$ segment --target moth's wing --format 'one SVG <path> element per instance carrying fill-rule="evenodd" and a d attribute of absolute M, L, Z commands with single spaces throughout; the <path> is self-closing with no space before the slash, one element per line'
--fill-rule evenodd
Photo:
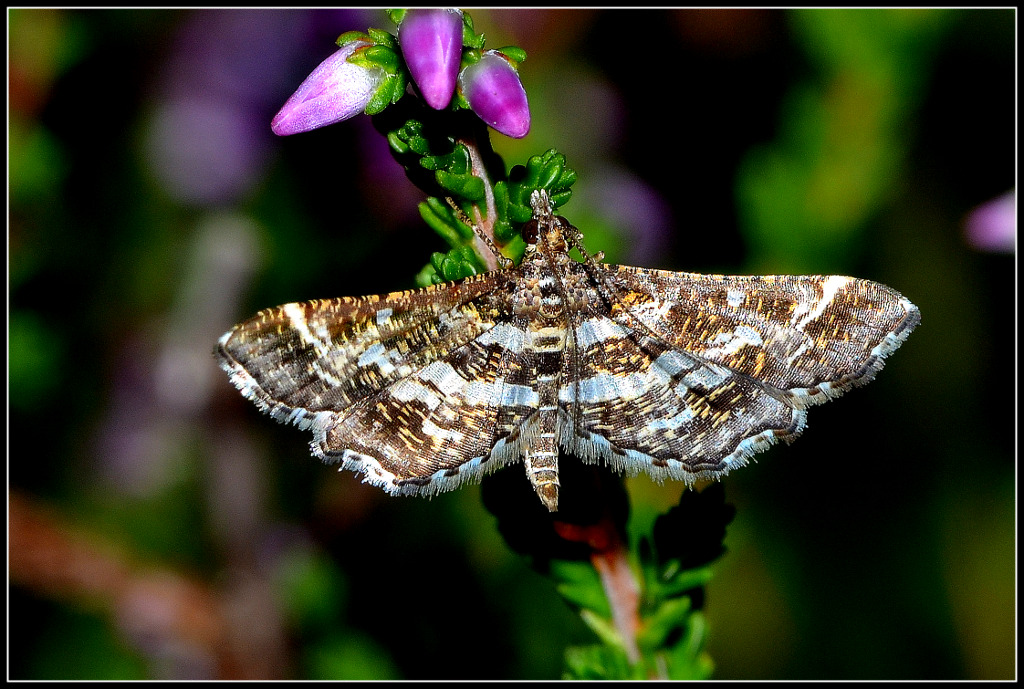
<path fill-rule="evenodd" d="M 365 480 L 396 494 L 432 494 L 458 487 L 521 457 L 523 443 L 529 441 L 526 421 L 537 408 L 538 399 L 529 362 L 521 354 L 526 331 L 504 320 L 462 346 L 445 352 L 425 366 L 343 411 L 332 415 L 325 432 L 313 442 L 313 452 L 328 459 L 340 459 L 344 467 L 365 474 Z"/>
<path fill-rule="evenodd" d="M 232 383 L 248 398 L 277 420 L 307 427 L 316 413 L 341 411 L 432 362 L 443 352 L 464 344 L 494 326 L 496 314 L 487 300 L 495 285 L 479 276 L 459 282 L 377 296 L 333 299 L 291 304 L 263 310 L 250 319 L 235 326 L 220 339 L 216 353 L 222 368 L 229 373 Z"/>
<path fill-rule="evenodd" d="M 615 286 L 633 325 L 646 328 L 677 348 L 760 381 L 787 394 L 795 406 L 803 408 L 834 398 L 853 386 L 865 384 L 882 368 L 885 358 L 898 348 L 921 320 L 918 308 L 892 288 L 871 281 L 840 276 L 727 276 L 680 273 L 623 266 L 608 266 L 607 277 Z"/>
<path fill-rule="evenodd" d="M 641 323 L 594 289 L 570 320 L 570 336 L 559 394 L 562 447 L 587 461 L 603 460 L 614 468 L 634 474 L 643 469 L 659 481 L 669 477 L 691 484 L 700 479 L 714 479 L 745 463 L 748 457 L 780 439 L 792 439 L 804 428 L 805 412 L 795 407 L 784 393 L 745 375 L 739 375 L 717 363 L 705 361 L 646 329 Z"/>
<path fill-rule="evenodd" d="M 216 354 L 238 390 L 277 420 L 313 430 L 312 452 L 366 474 L 366 479 L 394 492 L 432 492 L 457 485 L 490 455 L 491 442 L 499 444 L 495 456 L 503 462 L 509 459 L 501 438 L 514 432 L 532 402 L 515 358 L 504 358 L 518 336 L 501 322 L 502 300 L 510 274 L 494 273 L 421 289 L 378 296 L 295 303 L 263 311 L 222 336 Z M 431 487 L 426 478 L 453 470 L 457 472 Z M 455 422 L 474 424 L 474 433 L 458 434 Z"/>

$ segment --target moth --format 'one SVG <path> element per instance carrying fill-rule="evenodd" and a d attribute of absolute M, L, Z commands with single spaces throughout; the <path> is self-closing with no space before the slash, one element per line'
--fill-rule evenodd
<path fill-rule="evenodd" d="M 311 453 L 327 462 L 337 463 L 394 495 L 430 495 L 453 489 L 508 464 L 521 461 L 540 501 L 553 513 L 558 508 L 560 452 L 632 475 L 644 471 L 656 480 L 676 479 L 688 485 L 721 477 L 776 441 L 793 441 L 806 426 L 806 409 L 870 381 L 921 320 L 918 308 L 896 291 L 877 282 L 841 276 L 739 276 L 707 275 L 604 264 L 584 251 L 580 230 L 553 212 L 548 194 L 537 190 L 530 198 L 534 216 L 521 231 L 528 246 L 521 263 L 442 285 L 381 295 L 292 303 L 260 312 L 221 336 L 216 351 L 220 364 L 243 395 L 276 420 L 312 431 Z M 580 263 L 569 255 L 575 246 L 585 259 Z"/>

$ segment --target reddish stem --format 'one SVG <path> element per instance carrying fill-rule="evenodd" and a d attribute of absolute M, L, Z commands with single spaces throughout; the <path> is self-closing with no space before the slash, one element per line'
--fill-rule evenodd
<path fill-rule="evenodd" d="M 497 213 L 492 184 L 483 161 L 476 139 L 472 137 L 461 137 L 458 142 L 465 146 L 469 154 L 472 174 L 482 180 L 484 187 L 484 213 L 480 212 L 479 206 L 475 206 L 476 211 L 473 220 L 479 229 L 490 241 L 491 245 L 496 247 L 494 239 L 494 228 L 497 218 Z M 475 240 L 476 244 L 476 252 L 484 261 L 488 271 L 496 270 L 499 266 L 498 259 L 493 250 L 478 235 Z"/>
<path fill-rule="evenodd" d="M 9 492 L 9 582 L 44 597 L 91 609 L 109 615 L 125 638 L 138 644 L 142 653 L 166 647 L 189 648 L 197 658 L 209 658 L 214 675 L 222 679 L 268 679 L 284 674 L 280 658 L 255 655 L 236 640 L 249 638 L 235 630 L 231 604 L 223 599 L 223 593 L 194 576 L 167 568 L 144 564 L 100 536 L 75 527 L 71 521 L 49 510 L 26 495 Z"/>
<path fill-rule="evenodd" d="M 630 663 L 639 663 L 640 655 L 636 639 L 640 626 L 639 606 L 640 602 L 639 586 L 629 566 L 626 547 L 611 519 L 606 516 L 598 524 L 585 526 L 555 521 L 554 527 L 559 536 L 566 540 L 587 543 L 591 549 L 591 562 L 599 574 L 612 612 L 612 620 L 622 639 Z"/>

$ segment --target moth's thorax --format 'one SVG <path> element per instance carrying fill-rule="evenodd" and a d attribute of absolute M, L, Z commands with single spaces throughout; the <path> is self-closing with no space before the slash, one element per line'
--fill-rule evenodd
<path fill-rule="evenodd" d="M 578 311 L 586 303 L 589 281 L 584 266 L 569 256 L 570 246 L 565 237 L 564 221 L 549 215 L 537 217 L 538 229 L 535 241 L 528 244 L 526 253 L 521 265 L 522 277 L 518 294 L 514 298 L 517 314 L 542 327 L 548 327 L 563 323 L 567 325 L 568 314 Z"/>
<path fill-rule="evenodd" d="M 524 319 L 528 336 L 527 347 L 534 352 L 561 352 L 564 347 L 569 316 L 564 297 L 565 290 L 559 275 L 538 255 L 539 260 L 532 260 L 524 266 L 523 288 L 515 299 L 515 313 Z"/>

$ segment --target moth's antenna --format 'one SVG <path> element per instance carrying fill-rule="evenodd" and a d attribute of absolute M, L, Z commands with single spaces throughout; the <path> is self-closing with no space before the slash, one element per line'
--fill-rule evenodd
<path fill-rule="evenodd" d="M 476 235 L 487 247 L 495 257 L 500 267 L 505 268 L 511 267 L 514 263 L 512 260 L 506 257 L 500 252 L 490 236 L 484 233 L 475 222 L 471 220 L 461 208 L 456 204 L 452 198 L 446 196 L 445 199 L 448 204 L 453 210 L 455 215 L 458 220 L 471 228 Z"/>

